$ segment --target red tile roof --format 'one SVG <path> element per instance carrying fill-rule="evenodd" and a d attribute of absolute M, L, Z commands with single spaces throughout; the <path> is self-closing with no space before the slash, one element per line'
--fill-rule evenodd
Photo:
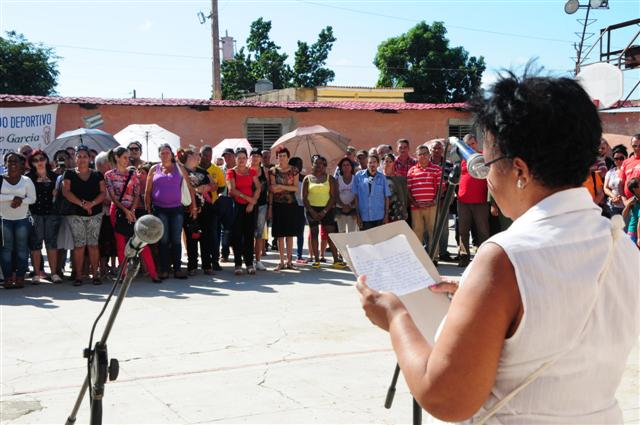
<path fill-rule="evenodd" d="M 356 102 L 352 101 L 330 102 L 277 102 L 222 100 L 190 99 L 127 98 L 121 99 L 114 99 L 87 97 L 56 97 L 34 96 L 0 94 L 0 104 L 11 102 L 42 104 L 85 104 L 108 105 L 151 106 L 181 106 L 204 107 L 243 107 L 299 109 L 303 108 L 314 109 L 369 110 L 386 110 L 391 111 L 412 110 L 447 109 L 460 109 L 465 107 L 465 103 L 449 103 L 439 104 L 415 103 Z"/>

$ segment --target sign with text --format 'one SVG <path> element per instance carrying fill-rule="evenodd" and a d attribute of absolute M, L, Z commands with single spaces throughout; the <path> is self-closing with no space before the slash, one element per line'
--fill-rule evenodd
<path fill-rule="evenodd" d="M 28 144 L 34 149 L 43 149 L 55 139 L 55 128 L 58 105 L 48 105 L 43 106 L 8 108 L 0 108 L 0 159 L 6 152 L 18 151 L 19 147 L 24 144 Z"/>

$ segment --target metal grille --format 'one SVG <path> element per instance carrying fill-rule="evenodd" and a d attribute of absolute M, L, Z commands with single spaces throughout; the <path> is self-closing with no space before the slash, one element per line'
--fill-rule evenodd
<path fill-rule="evenodd" d="M 257 147 L 261 149 L 270 149 L 273 144 L 282 134 L 282 123 L 249 123 L 247 126 L 247 139 L 253 147 Z"/>
<path fill-rule="evenodd" d="M 457 137 L 461 139 L 467 134 L 472 133 L 472 125 L 449 125 L 449 137 Z"/>

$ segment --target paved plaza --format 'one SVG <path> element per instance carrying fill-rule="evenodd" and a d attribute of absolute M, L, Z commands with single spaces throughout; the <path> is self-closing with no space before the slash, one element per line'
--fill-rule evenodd
<path fill-rule="evenodd" d="M 382 404 L 396 363 L 387 334 L 373 327 L 362 313 L 351 272 L 328 269 L 275 272 L 260 272 L 255 276 L 234 277 L 229 263 L 224 270 L 213 276 L 198 275 L 185 281 L 168 280 L 158 286 L 145 279 L 135 280 L 108 341 L 109 355 L 120 360 L 120 377 L 106 386 L 104 404 L 104 423 L 125 424 L 178 423 L 411 423 L 411 398 L 401 377 L 394 404 L 389 411 Z M 92 322 L 102 306 L 111 285 L 73 287 L 69 281 L 61 285 L 28 286 L 22 290 L 0 290 L 1 318 L 1 382 L 0 421 L 7 424 L 63 424 L 73 405 L 87 369 L 81 351 L 87 345 Z M 628 424 L 640 422 L 638 352 L 637 347 L 629 358 L 627 371 L 618 395 Z M 461 268 L 441 264 L 440 273 L 446 276 L 460 276 Z M 78 416 L 78 423 L 89 423 L 89 410 L 86 398 Z M 274 267 L 276 256 L 270 252 L 266 264 Z"/>

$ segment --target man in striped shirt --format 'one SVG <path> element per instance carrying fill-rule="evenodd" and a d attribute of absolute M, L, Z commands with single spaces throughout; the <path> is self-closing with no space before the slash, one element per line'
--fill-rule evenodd
<path fill-rule="evenodd" d="M 441 182 L 442 171 L 440 167 L 431 163 L 429 150 L 426 145 L 421 145 L 416 149 L 417 159 L 417 164 L 409 169 L 407 176 L 407 183 L 409 195 L 409 199 L 412 211 L 412 227 L 421 242 L 423 240 L 426 232 L 430 243 L 433 236 L 437 210 L 437 198 L 438 186 Z M 436 248 L 435 259 L 438 254 Z"/>

